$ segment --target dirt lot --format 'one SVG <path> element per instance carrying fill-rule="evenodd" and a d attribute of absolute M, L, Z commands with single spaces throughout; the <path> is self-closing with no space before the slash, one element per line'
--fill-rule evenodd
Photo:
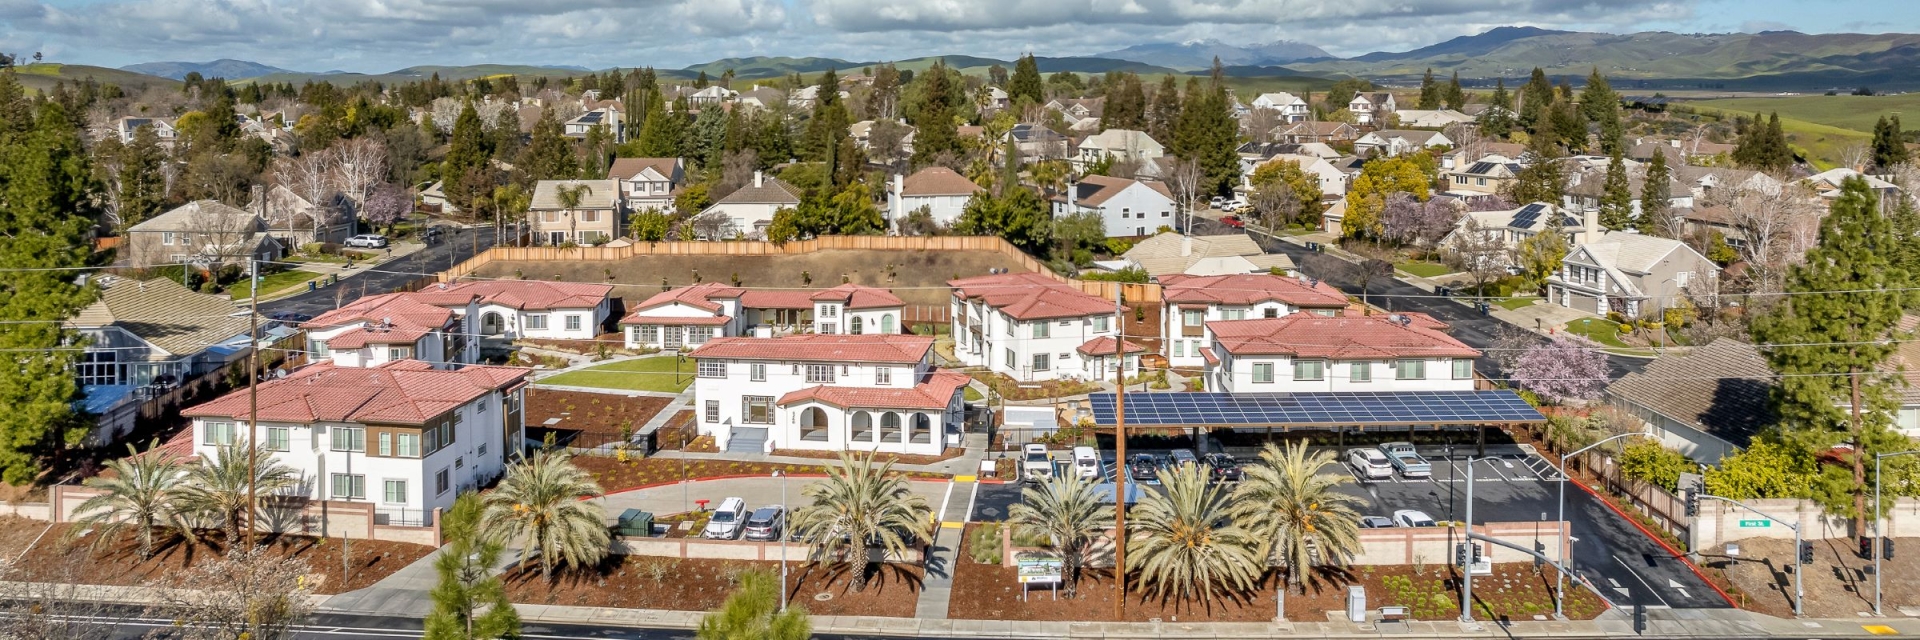
<path fill-rule="evenodd" d="M 562 575 L 551 585 L 541 580 L 538 567 L 505 576 L 510 598 L 517 603 L 700 611 L 717 608 L 731 591 L 733 576 L 750 569 L 766 569 L 778 574 L 779 562 L 664 558 L 614 555 L 609 557 L 596 571 Z M 843 572 L 811 564 L 789 564 L 789 601 L 815 615 L 914 616 L 922 574 L 919 566 L 885 565 L 870 579 L 864 591 L 853 592 Z"/>
<path fill-rule="evenodd" d="M 527 390 L 525 420 L 530 430 L 548 429 L 561 432 L 560 441 L 567 442 L 566 432 L 576 432 L 574 446 L 593 446 L 620 439 L 623 428 L 635 433 L 671 402 L 671 398 L 647 396 L 627 396 L 601 393 L 561 391 L 534 388 Z M 547 426 L 547 420 L 558 418 L 559 422 Z M 536 432 L 534 438 L 543 435 Z"/>
<path fill-rule="evenodd" d="M 1702 549 L 1702 564 L 1709 572 L 1720 571 L 1734 584 L 1733 599 L 1744 608 L 1780 617 L 1791 617 L 1794 576 L 1786 567 L 1794 561 L 1793 540 L 1756 538 L 1738 541 L 1741 551 L 1738 559 L 1727 557 L 1724 546 Z M 1867 572 L 1873 560 L 1860 557 L 1857 543 L 1844 539 L 1814 540 L 1815 562 L 1805 568 L 1804 587 L 1807 598 L 1803 612 L 1812 617 L 1850 618 L 1872 610 L 1875 577 Z M 1888 615 L 1899 615 L 1900 607 L 1920 607 L 1920 559 L 1913 555 L 1920 547 L 1920 539 L 1896 539 L 1896 554 L 1883 560 L 1883 608 Z"/>
<path fill-rule="evenodd" d="M 841 284 L 843 274 L 851 283 L 890 288 L 908 304 L 945 305 L 949 299 L 946 280 L 985 274 L 991 268 L 1013 268 L 1019 265 L 1001 253 L 981 251 L 923 252 L 858 250 L 830 250 L 801 255 L 733 257 L 709 256 L 640 256 L 617 262 L 494 262 L 483 266 L 475 275 L 486 277 L 522 277 L 533 279 L 602 283 L 610 280 L 616 284 L 614 295 L 622 298 L 629 307 L 661 291 L 661 282 L 678 287 L 701 281 L 730 283 L 736 274 L 742 287 L 806 287 L 802 274 L 810 275 L 812 287 L 825 288 Z M 886 266 L 893 265 L 894 278 L 889 283 Z"/>
<path fill-rule="evenodd" d="M 130 531 L 103 544 L 96 544 L 92 538 L 70 539 L 61 525 L 32 547 L 17 566 L 22 580 L 129 586 L 148 584 L 162 584 L 191 566 L 198 559 L 221 553 L 224 545 L 218 532 L 201 532 L 202 544 L 185 544 L 175 540 L 155 543 L 159 550 L 153 558 L 143 562 L 137 560 L 137 542 Z M 343 584 L 342 540 L 335 538 L 316 538 L 304 536 L 283 536 L 262 539 L 278 554 L 306 559 L 318 580 L 315 593 L 335 594 L 367 587 L 433 551 L 432 547 L 405 543 L 356 539 L 350 541 L 352 563 L 348 579 Z M 32 529 L 36 536 L 44 524 Z"/>
<path fill-rule="evenodd" d="M 604 491 L 609 493 L 639 487 L 691 479 L 740 476 L 769 476 L 775 470 L 794 475 L 822 475 L 827 467 L 822 465 L 776 464 L 730 460 L 691 460 L 660 458 L 635 458 L 623 463 L 610 456 L 583 456 L 574 457 L 575 464 L 592 474 Z M 910 478 L 945 479 L 947 475 L 917 472 L 910 472 Z"/>

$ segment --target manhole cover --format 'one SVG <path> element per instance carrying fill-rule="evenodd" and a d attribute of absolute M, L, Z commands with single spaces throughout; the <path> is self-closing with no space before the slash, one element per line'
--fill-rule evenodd
<path fill-rule="evenodd" d="M 832 593 L 826 592 L 819 592 L 813 598 L 814 600 L 822 602 L 832 600 L 834 597 Z"/>

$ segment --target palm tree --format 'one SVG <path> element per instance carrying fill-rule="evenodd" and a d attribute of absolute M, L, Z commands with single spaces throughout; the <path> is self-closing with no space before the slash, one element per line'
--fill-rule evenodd
<path fill-rule="evenodd" d="M 580 206 L 585 195 L 593 194 L 593 189 L 589 185 L 581 183 L 562 185 L 557 188 L 556 196 L 560 205 L 567 210 L 568 214 L 570 243 L 576 237 L 578 213 L 574 210 Z"/>
<path fill-rule="evenodd" d="M 105 463 L 108 473 L 86 479 L 83 484 L 103 492 L 84 501 L 74 510 L 82 515 L 76 522 L 87 527 L 117 528 L 130 524 L 138 526 L 140 560 L 150 559 L 154 552 L 154 528 L 163 526 L 192 534 L 180 507 L 183 492 L 182 481 L 187 472 L 176 458 L 154 451 L 155 443 L 150 443 L 146 454 L 138 454 L 132 445 L 128 445 L 129 457 Z"/>
<path fill-rule="evenodd" d="M 891 473 L 892 462 L 875 467 L 872 452 L 857 460 L 846 452 L 841 452 L 841 466 L 828 466 L 825 481 L 808 485 L 801 493 L 813 499 L 813 504 L 796 510 L 793 521 L 794 530 L 811 546 L 810 557 L 815 562 L 852 560 L 852 588 L 862 591 L 866 585 L 870 551 L 877 547 L 892 555 L 904 555 L 914 542 L 930 542 L 931 508 L 924 497 L 912 493 L 905 477 Z"/>
<path fill-rule="evenodd" d="M 543 579 L 551 579 L 553 566 L 558 561 L 574 568 L 594 565 L 609 553 L 610 539 L 602 505 L 586 500 L 600 495 L 602 490 L 589 474 L 570 462 L 569 456 L 560 452 L 543 451 L 509 468 L 495 490 L 485 495 L 482 528 L 487 539 L 509 545 L 518 545 L 524 552 L 538 549 Z"/>
<path fill-rule="evenodd" d="M 260 510 L 250 499 L 256 495 L 268 495 L 296 485 L 299 479 L 293 470 L 275 461 L 270 450 L 241 444 L 219 445 L 211 459 L 188 467 L 188 480 L 180 497 L 181 511 L 213 519 L 225 533 L 227 545 L 239 544 L 242 515 L 251 526 Z"/>
<path fill-rule="evenodd" d="M 737 589 L 729 595 L 720 609 L 708 613 L 702 618 L 695 637 L 699 640 L 805 640 L 811 637 L 811 623 L 805 608 L 796 606 L 783 611 L 779 610 L 779 592 L 778 579 L 770 570 L 753 570 L 740 575 Z"/>
<path fill-rule="evenodd" d="M 1252 534 L 1229 517 L 1230 495 L 1210 481 L 1210 468 L 1200 465 L 1182 465 L 1159 472 L 1161 491 L 1149 493 L 1129 513 L 1131 522 L 1128 542 L 1127 567 L 1160 598 L 1198 599 L 1207 603 L 1217 595 L 1251 590 L 1263 569 L 1255 548 L 1257 542 Z"/>
<path fill-rule="evenodd" d="M 1325 451 L 1309 454 L 1305 442 L 1294 442 L 1283 448 L 1269 442 L 1260 454 L 1260 462 L 1243 468 L 1244 480 L 1232 496 L 1234 504 L 1229 513 L 1237 521 L 1245 524 L 1258 537 L 1260 554 L 1271 562 L 1287 567 L 1286 580 L 1277 591 L 1283 613 L 1286 593 L 1295 583 L 1304 589 L 1316 552 L 1321 563 L 1336 566 L 1345 564 L 1362 551 L 1356 507 L 1364 503 L 1364 499 L 1337 491 L 1336 486 L 1354 481 L 1347 474 L 1321 474 L 1317 471 L 1334 462 L 1335 454 Z"/>
<path fill-rule="evenodd" d="M 1022 493 L 1023 501 L 1010 509 L 1009 522 L 1024 533 L 1046 535 L 1052 547 L 1061 557 L 1063 568 L 1062 582 L 1068 599 L 1076 596 L 1079 573 L 1097 540 L 1103 537 L 1114 520 L 1114 506 L 1101 504 L 1096 486 L 1073 473 L 1054 477 L 1046 484 L 1025 488 Z"/>

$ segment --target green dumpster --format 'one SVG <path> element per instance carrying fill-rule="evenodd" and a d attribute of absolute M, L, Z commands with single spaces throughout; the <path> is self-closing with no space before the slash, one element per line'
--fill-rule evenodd
<path fill-rule="evenodd" d="M 627 509 L 619 516 L 615 531 L 616 535 L 636 537 L 646 537 L 652 535 L 653 515 L 652 513 L 636 509 Z"/>

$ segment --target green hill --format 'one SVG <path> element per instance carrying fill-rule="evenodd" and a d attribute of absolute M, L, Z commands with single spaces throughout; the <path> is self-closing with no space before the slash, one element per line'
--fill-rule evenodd
<path fill-rule="evenodd" d="M 443 80 L 465 80 L 474 78 L 512 75 L 525 77 L 542 76 L 560 78 L 584 74 L 578 70 L 526 65 L 481 64 L 461 66 L 424 65 L 405 68 L 381 74 L 339 73 L 330 74 L 291 72 L 270 74 L 258 77 L 230 80 L 232 84 L 289 82 L 297 85 L 310 81 L 330 82 L 337 85 L 350 85 L 368 81 L 390 84 L 413 82 L 427 79 L 437 72 Z"/>
<path fill-rule="evenodd" d="M 1686 104 L 1738 113 L 1777 112 L 1784 118 L 1825 125 L 1867 133 L 1872 133 L 1875 122 L 1881 117 L 1896 113 L 1907 114 L 1906 128 L 1920 127 L 1920 93 L 1884 96 L 1818 95 L 1775 97 L 1763 97 L 1691 101 Z"/>
<path fill-rule="evenodd" d="M 83 65 L 69 65 L 53 63 L 36 63 L 14 66 L 19 81 L 26 89 L 40 91 L 51 91 L 60 80 L 70 84 L 89 77 L 101 83 L 113 84 L 126 88 L 134 88 L 152 85 L 167 86 L 179 86 L 179 82 L 164 78 L 111 68 Z"/>

